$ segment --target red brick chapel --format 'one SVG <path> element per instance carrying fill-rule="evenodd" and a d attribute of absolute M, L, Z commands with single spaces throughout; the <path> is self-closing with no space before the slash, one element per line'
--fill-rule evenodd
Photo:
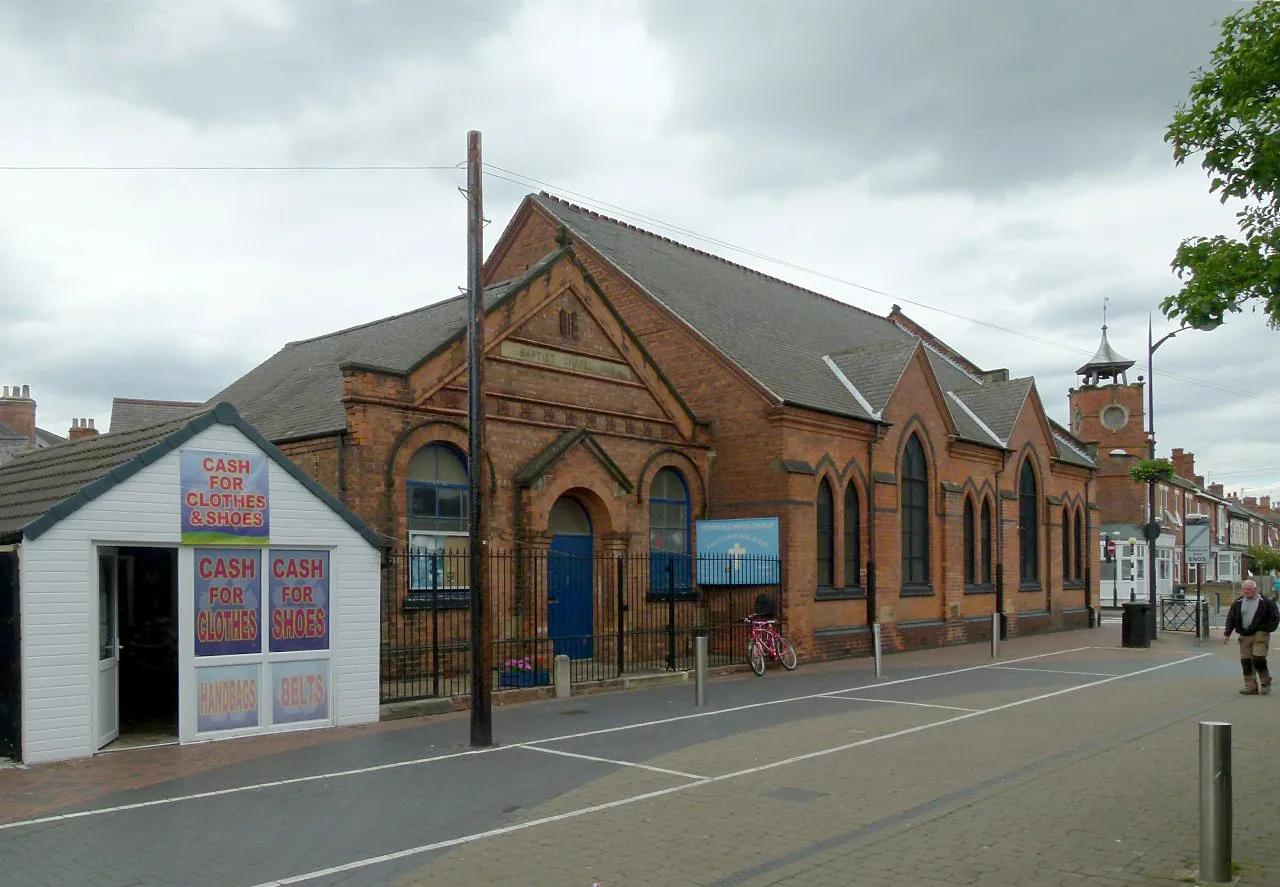
<path fill-rule="evenodd" d="M 693 551 L 692 527 L 700 518 L 779 518 L 783 616 L 802 657 L 812 659 L 868 650 L 871 623 L 878 621 L 891 648 L 986 638 L 993 610 L 1005 613 L 1010 635 L 1083 626 L 1096 602 L 1098 531 L 1091 487 L 1095 466 L 1084 443 L 1047 417 L 1034 380 L 978 367 L 895 308 L 884 318 L 543 194 L 527 196 L 492 250 L 483 270 L 486 306 L 485 400 L 491 545 L 546 547 L 558 522 L 586 526 L 594 553 L 647 552 L 652 542 Z M 467 470 L 466 298 L 458 298 L 288 346 L 218 394 L 389 541 L 461 551 L 468 540 L 453 501 L 464 504 Z"/>

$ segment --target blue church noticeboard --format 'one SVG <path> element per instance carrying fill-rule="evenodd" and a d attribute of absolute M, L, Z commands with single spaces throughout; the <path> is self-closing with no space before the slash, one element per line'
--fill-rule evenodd
<path fill-rule="evenodd" d="M 696 521 L 697 582 L 701 585 L 757 585 L 776 584 L 780 582 L 779 537 L 778 517 Z"/>

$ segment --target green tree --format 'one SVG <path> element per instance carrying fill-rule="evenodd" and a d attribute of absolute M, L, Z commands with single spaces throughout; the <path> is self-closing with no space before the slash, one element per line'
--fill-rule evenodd
<path fill-rule="evenodd" d="M 1249 559 L 1250 571 L 1256 575 L 1263 575 L 1280 569 L 1280 552 L 1266 546 L 1254 544 L 1248 548 L 1247 553 Z"/>
<path fill-rule="evenodd" d="M 1193 326 L 1212 325 L 1251 301 L 1255 310 L 1261 305 L 1272 328 L 1280 328 L 1280 54 L 1280 3 L 1264 0 L 1225 18 L 1221 24 L 1221 40 L 1213 52 L 1211 69 L 1196 71 L 1188 100 L 1179 106 L 1164 138 L 1172 145 L 1176 164 L 1181 165 L 1189 156 L 1203 154 L 1202 166 L 1210 177 L 1210 192 L 1219 194 L 1221 201 L 1235 200 L 1244 204 L 1236 216 L 1241 239 L 1222 236 L 1189 238 L 1181 243 L 1171 265 L 1182 282 L 1181 290 L 1160 303 L 1165 315 Z"/>

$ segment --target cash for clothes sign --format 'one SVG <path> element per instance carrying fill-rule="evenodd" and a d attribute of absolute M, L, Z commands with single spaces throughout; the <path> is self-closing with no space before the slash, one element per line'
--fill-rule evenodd
<path fill-rule="evenodd" d="M 259 725 L 259 666 L 256 664 L 197 669 L 197 732 L 203 732 L 254 727 Z"/>
<path fill-rule="evenodd" d="M 195 568 L 195 656 L 208 656 L 261 653 L 260 617 L 261 591 L 260 552 L 240 549 L 196 548 L 194 552 Z"/>
<path fill-rule="evenodd" d="M 295 551 L 273 550 L 269 554 L 270 652 L 282 652 L 329 649 L 330 588 L 329 557 L 328 551 Z"/>
<path fill-rule="evenodd" d="M 780 581 L 778 517 L 764 518 L 696 521 L 697 582 L 701 585 L 759 585 L 776 584 Z"/>
<path fill-rule="evenodd" d="M 329 716 L 328 660 L 276 662 L 272 666 L 273 702 L 273 723 L 277 724 L 319 720 L 327 720 Z"/>
<path fill-rule="evenodd" d="M 181 495 L 181 540 L 183 544 L 229 544 L 266 545 L 269 540 L 269 491 L 268 458 L 260 453 L 235 453 L 183 450 L 180 455 Z"/>

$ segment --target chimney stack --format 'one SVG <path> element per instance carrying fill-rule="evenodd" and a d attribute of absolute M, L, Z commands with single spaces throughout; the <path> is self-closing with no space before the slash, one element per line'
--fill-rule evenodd
<path fill-rule="evenodd" d="M 1256 497 L 1248 496 L 1243 499 L 1243 506 L 1249 509 L 1257 509 L 1257 502 Z"/>
<path fill-rule="evenodd" d="M 78 418 L 72 420 L 72 425 L 69 431 L 69 439 L 74 441 L 96 436 L 100 433 L 95 427 L 93 418 Z"/>
<path fill-rule="evenodd" d="M 1269 512 L 1272 510 L 1271 503 L 1271 496 L 1263 496 L 1260 500 L 1260 506 L 1262 510 Z"/>
<path fill-rule="evenodd" d="M 30 397 L 30 385 L 14 385 L 0 387 L 0 422 L 13 431 L 27 438 L 29 447 L 34 448 L 36 444 L 36 403 Z"/>
<path fill-rule="evenodd" d="M 1223 498 L 1224 494 L 1224 485 L 1220 483 L 1210 484 L 1207 491 L 1212 495 L 1219 498 Z"/>
<path fill-rule="evenodd" d="M 1181 448 L 1173 448 L 1171 461 L 1178 476 L 1188 480 L 1195 480 L 1194 455 L 1185 451 Z"/>

